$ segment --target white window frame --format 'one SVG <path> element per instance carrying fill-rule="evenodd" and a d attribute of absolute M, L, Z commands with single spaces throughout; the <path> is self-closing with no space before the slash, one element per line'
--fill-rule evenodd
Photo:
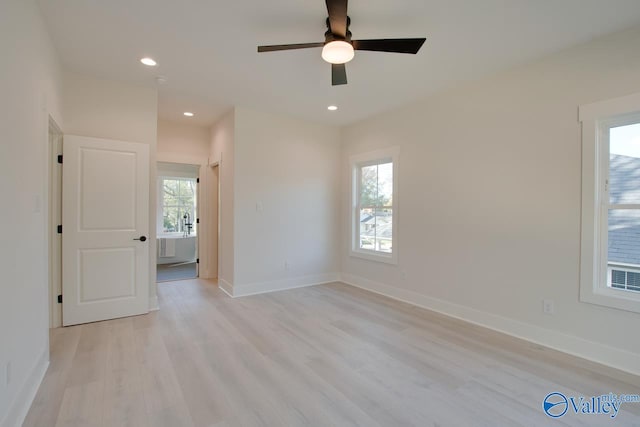
<path fill-rule="evenodd" d="M 640 313 L 640 293 L 608 287 L 608 223 L 609 195 L 608 191 L 609 161 L 609 128 L 640 122 L 640 93 L 628 96 L 581 106 L 579 110 L 579 118 L 582 125 L 582 207 L 580 289 L 580 301 Z"/>
<path fill-rule="evenodd" d="M 350 157 L 350 171 L 352 180 L 351 201 L 351 209 L 350 256 L 373 261 L 397 265 L 398 261 L 398 224 L 399 212 L 398 195 L 399 147 L 392 147 L 362 154 Z M 364 166 L 389 161 L 393 164 L 393 173 L 392 218 L 392 252 L 389 253 L 367 249 L 363 249 L 359 248 L 360 220 L 359 206 L 360 194 L 359 169 Z"/>

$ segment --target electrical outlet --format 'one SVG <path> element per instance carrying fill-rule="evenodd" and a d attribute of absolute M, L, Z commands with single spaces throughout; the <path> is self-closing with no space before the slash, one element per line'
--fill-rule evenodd
<path fill-rule="evenodd" d="M 554 302 L 553 300 L 548 299 L 544 299 L 543 302 L 543 313 L 545 314 L 552 315 L 555 313 Z"/>

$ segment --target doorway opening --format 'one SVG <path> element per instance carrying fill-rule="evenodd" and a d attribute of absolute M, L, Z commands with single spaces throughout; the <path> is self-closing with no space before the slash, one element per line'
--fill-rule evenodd
<path fill-rule="evenodd" d="M 199 278 L 198 236 L 199 232 L 198 202 L 199 166 L 195 165 L 164 162 L 158 162 L 157 167 L 158 208 L 157 217 L 157 243 L 158 251 L 156 256 L 157 274 L 157 282 L 173 281 Z"/>

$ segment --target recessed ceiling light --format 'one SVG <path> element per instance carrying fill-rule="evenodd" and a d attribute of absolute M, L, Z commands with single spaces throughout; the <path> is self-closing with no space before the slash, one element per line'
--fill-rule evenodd
<path fill-rule="evenodd" d="M 156 61 L 151 58 L 147 57 L 140 59 L 140 61 L 141 63 L 148 66 L 155 66 L 157 65 Z"/>
<path fill-rule="evenodd" d="M 328 110 L 333 111 L 337 110 L 338 108 L 338 107 L 334 105 L 331 105 L 327 107 Z"/>
<path fill-rule="evenodd" d="M 183 114 L 185 115 L 183 116 L 192 117 L 194 116 L 194 113 L 190 112 L 184 112 Z"/>

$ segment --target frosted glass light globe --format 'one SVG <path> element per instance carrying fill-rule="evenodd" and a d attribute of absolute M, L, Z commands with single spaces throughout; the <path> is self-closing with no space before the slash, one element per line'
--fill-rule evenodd
<path fill-rule="evenodd" d="M 355 54 L 353 46 L 349 43 L 345 41 L 333 41 L 324 45 L 322 52 L 322 58 L 327 62 L 334 64 L 343 64 L 348 62 L 353 59 Z"/>

